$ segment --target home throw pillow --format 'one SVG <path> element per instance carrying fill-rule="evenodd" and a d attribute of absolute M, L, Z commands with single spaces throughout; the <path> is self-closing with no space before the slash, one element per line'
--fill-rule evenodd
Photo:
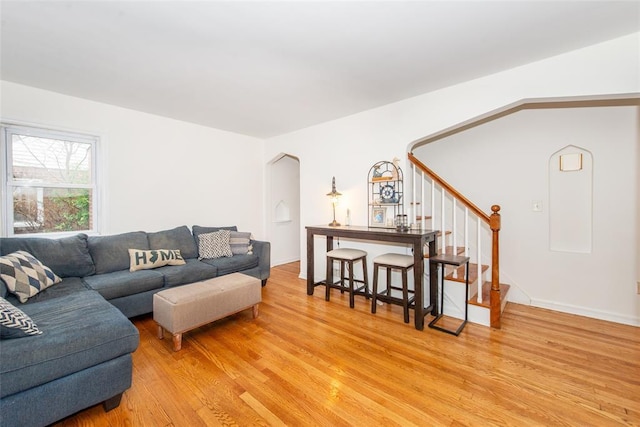
<path fill-rule="evenodd" d="M 230 231 L 230 247 L 233 255 L 248 254 L 252 254 L 252 245 L 250 245 L 251 236 L 251 232 L 240 232 Z"/>
<path fill-rule="evenodd" d="M 230 230 L 220 230 L 210 233 L 200 234 L 198 239 L 199 247 L 199 259 L 207 259 L 225 257 L 232 257 L 233 255 L 230 245 Z"/>
<path fill-rule="evenodd" d="M 25 251 L 17 251 L 10 254 L 0 257 L 0 277 L 5 283 L 9 291 L 17 296 L 20 302 L 24 303 L 31 297 L 37 294 L 48 287 L 61 281 L 61 278 L 56 275 L 52 270 L 44 265 L 29 253 Z"/>
<path fill-rule="evenodd" d="M 182 265 L 186 263 L 181 255 L 180 250 L 174 249 L 141 250 L 137 249 L 129 249 L 130 263 L 130 271 L 135 271 L 145 269 L 151 269 L 167 265 Z"/>
<path fill-rule="evenodd" d="M 41 334 L 42 333 L 37 326 L 28 315 L 18 308 L 13 305 L 3 298 L 0 298 L 0 339 L 4 339 L 17 338 Z"/>

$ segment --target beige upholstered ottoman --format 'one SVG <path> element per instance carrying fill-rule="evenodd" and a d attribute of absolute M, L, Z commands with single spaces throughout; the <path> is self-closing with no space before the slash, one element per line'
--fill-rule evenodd
<path fill-rule="evenodd" d="M 153 298 L 153 316 L 158 325 L 158 339 L 164 338 L 164 328 L 173 335 L 174 352 L 180 350 L 182 342 L 182 333 L 249 308 L 253 308 L 253 319 L 258 316 L 258 305 L 261 301 L 261 280 L 241 273 L 235 273 L 161 291 L 155 294 Z"/>

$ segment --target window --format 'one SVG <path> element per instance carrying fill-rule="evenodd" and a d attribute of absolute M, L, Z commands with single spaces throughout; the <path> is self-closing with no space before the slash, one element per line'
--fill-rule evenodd
<path fill-rule="evenodd" d="M 96 231 L 96 214 L 97 210 L 95 157 L 98 138 L 86 135 L 9 125 L 2 127 L 2 155 L 6 173 L 3 177 L 4 193 L 3 214 L 5 234 L 10 235 Z"/>

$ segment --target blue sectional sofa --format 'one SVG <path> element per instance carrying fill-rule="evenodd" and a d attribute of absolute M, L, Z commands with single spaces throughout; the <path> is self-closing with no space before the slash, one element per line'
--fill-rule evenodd
<path fill-rule="evenodd" d="M 133 232 L 107 236 L 88 236 L 83 234 L 57 239 L 18 237 L 0 239 L 0 257 L 20 251 L 28 252 L 59 277 L 61 281 L 30 297 L 23 303 L 7 289 L 6 283 L 0 279 L 0 296 L 30 317 L 43 333 L 27 337 L 4 339 L 6 328 L 2 326 L 3 338 L 0 343 L 0 423 L 3 427 L 16 426 L 45 426 L 100 402 L 107 411 L 118 406 L 123 392 L 131 387 L 132 355 L 139 343 L 138 331 L 128 318 L 153 312 L 153 294 L 161 290 L 235 272 L 241 272 L 261 279 L 264 287 L 270 273 L 270 243 L 245 239 L 253 250 L 222 257 L 200 259 L 200 237 L 223 229 L 236 232 L 236 227 L 203 227 L 194 225 L 191 232 L 187 226 L 156 232 Z M 180 265 L 169 265 L 133 271 L 130 250 L 149 251 L 162 249 L 179 250 L 184 262 Z"/>

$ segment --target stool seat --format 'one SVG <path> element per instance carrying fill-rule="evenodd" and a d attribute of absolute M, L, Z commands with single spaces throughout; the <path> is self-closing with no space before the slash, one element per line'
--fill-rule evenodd
<path fill-rule="evenodd" d="M 325 300 L 330 301 L 330 288 L 339 289 L 342 293 L 349 291 L 349 303 L 351 308 L 354 308 L 354 295 L 364 295 L 367 299 L 371 296 L 368 287 L 367 267 L 366 262 L 367 252 L 362 250 L 350 248 L 337 248 L 327 252 L 327 267 L 325 283 L 326 289 Z M 363 279 L 356 279 L 354 276 L 354 263 L 359 261 L 362 263 Z M 338 281 L 334 283 L 333 272 L 333 262 L 336 261 L 340 263 L 340 276 Z M 348 275 L 345 268 L 348 267 Z M 356 284 L 362 285 L 357 288 Z"/>
<path fill-rule="evenodd" d="M 338 248 L 327 252 L 327 256 L 336 259 L 347 260 L 352 261 L 366 256 L 367 252 L 358 249 L 346 248 Z"/>
<path fill-rule="evenodd" d="M 387 253 L 376 257 L 373 261 L 374 263 L 383 264 L 387 265 L 401 268 L 405 268 L 413 266 L 414 262 L 413 256 L 400 254 L 391 253 Z"/>
<path fill-rule="evenodd" d="M 415 291 L 408 289 L 407 273 L 414 267 L 414 256 L 392 253 L 387 253 L 378 256 L 373 260 L 374 266 L 374 271 L 371 312 L 376 314 L 376 304 L 378 300 L 393 304 L 401 305 L 403 308 L 404 320 L 405 324 L 409 322 L 409 307 L 415 307 Z M 386 289 L 379 292 L 378 285 L 379 268 L 386 268 Z M 391 283 L 391 276 L 392 270 L 400 270 L 402 279 L 402 283 L 401 287 L 395 286 Z M 397 290 L 402 292 L 402 297 L 396 297 L 391 294 L 391 290 Z"/>

